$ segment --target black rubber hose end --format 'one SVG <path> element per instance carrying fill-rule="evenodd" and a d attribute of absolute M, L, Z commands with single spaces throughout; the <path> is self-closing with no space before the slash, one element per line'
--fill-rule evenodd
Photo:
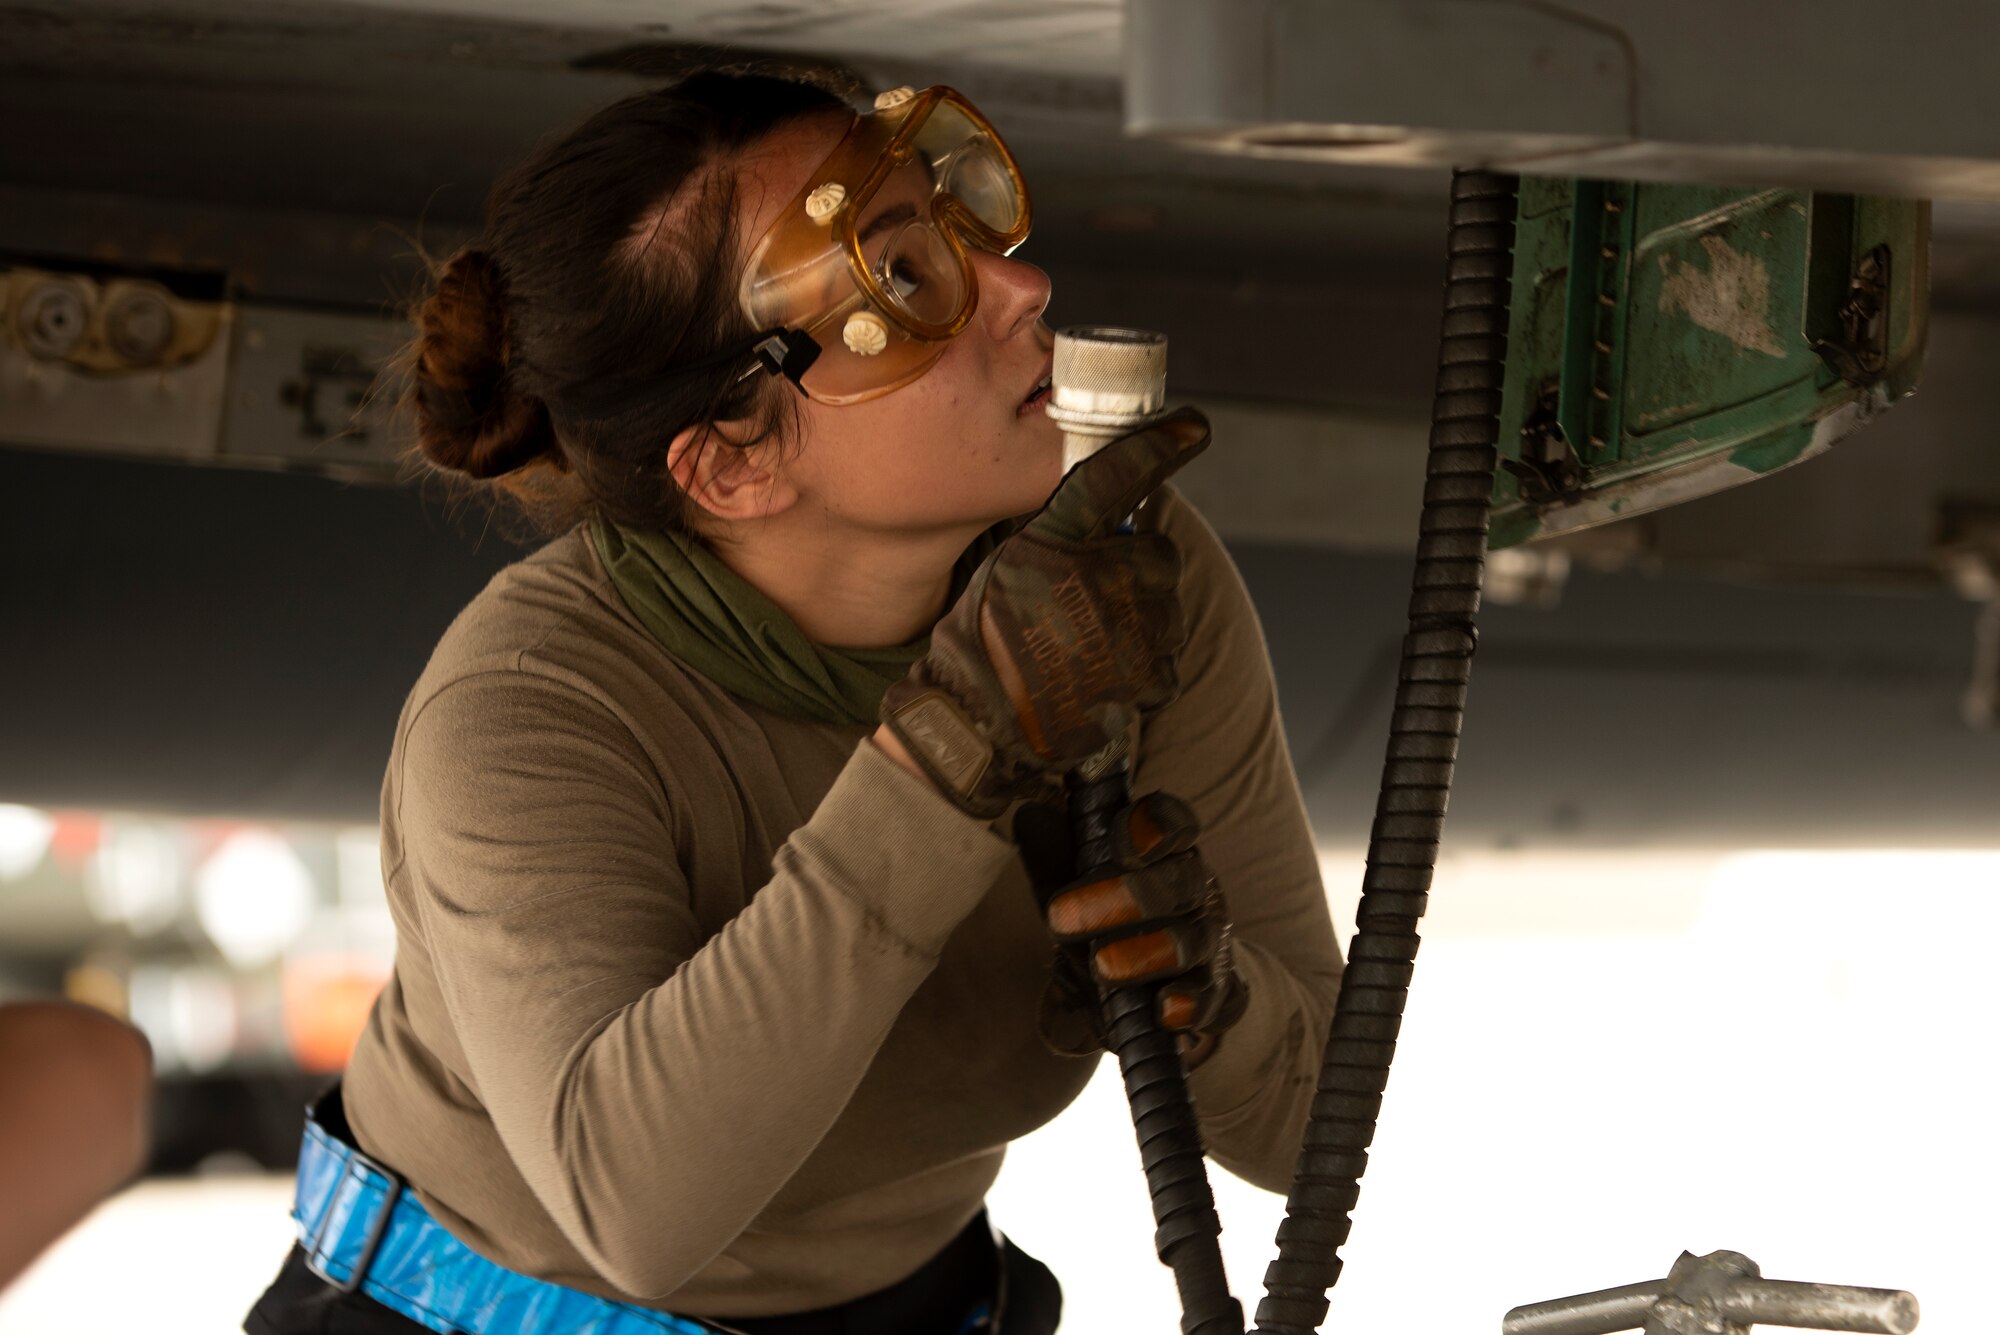
<path fill-rule="evenodd" d="M 1205 1170 L 1203 1146 L 1176 1037 L 1158 1023 L 1156 986 L 1110 989 L 1099 1000 L 1107 1046 L 1118 1059 L 1155 1215 L 1155 1254 L 1172 1270 L 1181 1302 L 1183 1335 L 1244 1335 L 1242 1305 L 1230 1295 L 1219 1247 L 1221 1225 Z M 1068 805 L 1079 874 L 1114 865 L 1111 819 L 1129 803 L 1129 778 L 1122 769 L 1096 781 L 1071 780 Z"/>

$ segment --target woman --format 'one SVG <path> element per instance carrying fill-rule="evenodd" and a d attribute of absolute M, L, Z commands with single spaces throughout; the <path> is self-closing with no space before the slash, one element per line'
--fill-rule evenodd
<path fill-rule="evenodd" d="M 1181 1032 L 1204 1134 L 1216 1160 L 1262 1186 L 1284 1186 L 1295 1155 L 1340 967 L 1253 611 L 1214 535 L 1168 490 L 1124 537 L 1118 521 L 1207 442 L 1193 412 L 1116 443 L 1061 480 L 1061 433 L 1041 410 L 1050 364 L 1046 276 L 1006 255 L 1028 232 L 1028 199 L 1010 155 L 976 111 L 949 90 L 895 90 L 861 116 L 824 89 L 783 79 L 706 73 L 604 110 L 498 185 L 482 242 L 449 262 L 420 313 L 415 397 L 424 454 L 523 502 L 560 536 L 496 578 L 450 627 L 403 709 L 382 799 L 384 869 L 400 940 L 396 968 L 335 1100 L 316 1111 L 300 1173 L 301 1243 L 247 1330 L 911 1332 L 1052 1331 L 1060 1296 L 1046 1270 L 992 1233 L 981 1208 L 1008 1141 L 1050 1120 L 1084 1087 L 1097 1059 L 1088 979 L 1159 986 L 1161 1019 Z M 1161 791 L 1120 814 L 1120 870 L 1067 885 L 1066 851 L 1039 799 L 1060 799 L 1062 774 L 1138 729 L 1135 792 Z M 1234 937 L 1210 869 L 1234 894 Z"/>

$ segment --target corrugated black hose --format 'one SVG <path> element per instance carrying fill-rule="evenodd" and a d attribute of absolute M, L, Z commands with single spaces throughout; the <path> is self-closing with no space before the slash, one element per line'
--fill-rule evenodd
<path fill-rule="evenodd" d="M 1245 1323 L 1240 1303 L 1229 1294 L 1219 1247 L 1220 1223 L 1205 1170 L 1201 1140 L 1176 1039 L 1157 1020 L 1158 985 L 1113 989 L 1102 996 L 1100 1010 L 1107 1046 L 1119 1060 L 1156 1221 L 1155 1251 L 1174 1275 L 1181 1302 L 1183 1335 L 1242 1335 Z M 1076 867 L 1083 873 L 1116 867 L 1113 821 L 1130 800 L 1128 770 L 1122 764 L 1095 781 L 1071 775 L 1068 782 L 1068 807 Z"/>
<path fill-rule="evenodd" d="M 1474 648 L 1502 398 L 1518 177 L 1462 171 L 1453 176 L 1443 328 L 1418 551 L 1385 765 L 1356 922 L 1301 1157 L 1256 1316 L 1259 1335 L 1311 1335 L 1324 1321 L 1373 1135 L 1402 1018 L 1452 779 Z"/>

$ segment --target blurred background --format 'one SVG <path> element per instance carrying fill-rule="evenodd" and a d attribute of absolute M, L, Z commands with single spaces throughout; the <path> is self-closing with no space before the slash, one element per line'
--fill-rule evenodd
<path fill-rule="evenodd" d="M 1332 1322 L 1399 1330 L 1491 1329 L 1510 1305 L 1661 1276 L 1681 1249 L 1745 1251 L 1775 1277 L 1910 1288 L 1934 1331 L 1983 1329 L 2000 1186 L 1990 1037 L 2000 1002 L 1988 962 L 2000 911 L 2000 439 L 2000 104 L 1984 67 L 2000 18 L 1922 3 L 1893 22 L 1864 4 L 1646 7 L 1608 0 L 1592 28 L 1549 6 L 1183 0 L 758 4 L 433 0 L 403 4 L 88 1 L 0 14 L 0 479 L 0 997 L 65 994 L 132 1019 L 153 1041 L 160 1079 L 151 1167 L 0 1298 L 0 1335 L 230 1330 L 282 1258 L 301 1105 L 340 1070 L 393 959 L 374 809 L 399 704 L 454 612 L 531 544 L 462 495 L 408 474 L 387 361 L 424 263 L 475 235 L 486 185 L 547 131 L 699 61 L 742 50 L 842 68 L 870 87 L 952 82 L 1004 131 L 1035 188 L 1037 231 L 1020 254 L 1052 275 L 1051 323 L 1126 323 L 1168 332 L 1172 392 L 1211 411 L 1217 444 L 1184 484 L 1230 546 L 1260 612 L 1337 924 L 1349 931 L 1404 623 L 1438 329 L 1449 161 L 1485 161 L 1562 174 L 1767 183 L 1932 197 L 1930 337 L 1918 393 L 1823 456 L 1749 486 L 1496 554 L 1433 912 Z M 1101 1079 L 1071 1112 L 1017 1148 L 994 1201 L 997 1218 L 1065 1278 L 1071 1331 L 1174 1328 L 1118 1091 Z M 194 359 L 79 369 L 31 338 L 26 295 L 54 283 L 143 296 L 132 330 L 211 328 Z M 1275 30 L 1257 95 L 1187 120 L 1188 59 Z M 1259 1293 L 1279 1200 L 1224 1178 L 1225 1247 L 1239 1297 Z"/>
<path fill-rule="evenodd" d="M 1978 1330 L 1986 1323 L 2000 1155 L 1991 1135 L 1992 942 L 2000 931 L 2000 849 L 1459 850 L 1442 861 L 1400 1052 L 1328 1328 L 1490 1331 L 1513 1304 L 1658 1277 L 1681 1251 L 1743 1250 L 1771 1275 L 1910 1289 L 1922 1300 L 1926 1330 Z M 336 1068 L 389 957 L 371 831 L 126 820 L 118 839 L 152 840 L 154 931 L 99 918 L 65 969 L 73 991 L 128 1010 L 153 1040 L 160 1064 L 160 1138 L 154 1170 L 101 1208 L 0 1298 L 0 1333 L 118 1335 L 135 1327 L 190 1335 L 233 1329 L 290 1244 L 290 1178 L 282 1172 L 306 1093 Z M 1150 1254 L 1151 1217 L 1120 1087 L 1108 1065 L 1068 1113 L 1015 1147 L 991 1203 L 1000 1226 L 1057 1269 L 1066 1289 L 1065 1331 L 1176 1329 L 1172 1280 Z M 1259 1293 L 1283 1199 L 1214 1172 L 1233 1291 L 1250 1301 Z M 242 935 L 211 939 L 200 924 L 217 872 L 241 862 L 296 896 L 288 919 L 261 926 L 253 964 Z M 6 809 L 6 891 L 58 880 L 82 818 Z M 1327 849 L 1323 867 L 1344 939 L 1361 850 Z M 94 885 L 106 866 L 103 842 L 72 875 Z M 42 866 L 16 873 L 36 841 L 47 839 Z M 177 857 L 193 870 L 179 885 L 163 870 Z"/>

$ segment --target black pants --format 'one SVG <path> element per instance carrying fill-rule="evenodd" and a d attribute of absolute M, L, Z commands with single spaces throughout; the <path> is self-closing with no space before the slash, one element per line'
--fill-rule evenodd
<path fill-rule="evenodd" d="M 955 1335 L 964 1316 L 979 1299 L 993 1294 L 997 1276 L 1004 1276 L 1005 1299 L 999 1335 L 1053 1335 L 1061 1310 L 1061 1288 L 1051 1270 L 1007 1240 L 995 1251 L 983 1212 L 940 1253 L 903 1282 L 840 1306 L 802 1314 L 759 1318 L 717 1318 L 718 1323 L 748 1335 Z M 426 1328 L 360 1293 L 343 1293 L 308 1271 L 303 1251 L 294 1246 L 274 1282 L 245 1319 L 247 1335 L 433 1335 Z"/>

